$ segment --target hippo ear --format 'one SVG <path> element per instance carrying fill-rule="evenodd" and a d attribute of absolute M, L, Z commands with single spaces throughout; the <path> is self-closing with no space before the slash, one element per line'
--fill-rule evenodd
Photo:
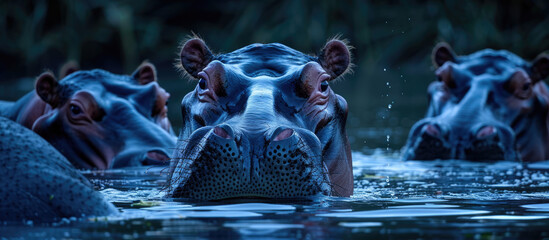
<path fill-rule="evenodd" d="M 442 42 L 437 44 L 434 48 L 432 52 L 432 61 L 436 68 L 438 68 L 448 61 L 455 62 L 456 60 L 456 56 L 454 52 L 449 44 L 445 42 Z"/>
<path fill-rule="evenodd" d="M 318 60 L 322 67 L 331 75 L 332 79 L 334 79 L 346 72 L 348 70 L 351 63 L 351 55 L 348 47 L 344 42 L 340 40 L 335 39 L 327 42 L 318 57 Z"/>
<path fill-rule="evenodd" d="M 136 69 L 132 75 L 132 76 L 139 84 L 143 85 L 148 84 L 148 83 L 157 81 L 157 75 L 156 70 L 154 65 L 148 62 L 144 62 Z"/>
<path fill-rule="evenodd" d="M 59 75 L 60 79 L 62 79 L 71 74 L 75 72 L 80 70 L 79 64 L 76 61 L 72 60 L 71 60 L 62 65 L 60 69 L 59 70 Z"/>
<path fill-rule="evenodd" d="M 193 38 L 184 43 L 181 49 L 180 56 L 181 66 L 185 69 L 187 73 L 195 78 L 198 78 L 198 73 L 201 71 L 213 60 L 214 56 L 206 45 L 204 41 L 198 38 Z"/>
<path fill-rule="evenodd" d="M 56 107 L 59 102 L 58 91 L 58 83 L 54 75 L 50 72 L 45 72 L 40 75 L 37 79 L 35 85 L 35 89 L 38 96 L 45 102 L 49 104 L 53 107 Z"/>
<path fill-rule="evenodd" d="M 535 82 L 542 80 L 549 76 L 549 55 L 545 53 L 541 53 L 532 63 L 531 68 L 531 79 Z"/>

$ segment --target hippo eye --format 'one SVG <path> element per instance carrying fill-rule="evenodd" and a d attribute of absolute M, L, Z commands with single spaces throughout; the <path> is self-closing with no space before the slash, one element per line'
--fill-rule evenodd
<path fill-rule="evenodd" d="M 329 85 L 327 81 L 324 81 L 322 82 L 320 88 L 321 86 L 321 91 L 323 92 L 327 90 Z"/>
<path fill-rule="evenodd" d="M 74 105 L 71 104 L 70 106 L 70 110 L 73 115 L 77 115 L 81 113 L 82 113 L 82 109 L 78 106 Z"/>
<path fill-rule="evenodd" d="M 199 83 L 199 85 L 200 89 L 205 90 L 207 87 L 207 82 L 202 78 L 200 78 Z"/>
<path fill-rule="evenodd" d="M 167 99 L 165 102 L 165 106 L 168 106 L 169 102 Z"/>

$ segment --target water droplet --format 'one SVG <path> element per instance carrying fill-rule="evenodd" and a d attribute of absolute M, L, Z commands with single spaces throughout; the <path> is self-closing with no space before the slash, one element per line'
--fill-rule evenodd
<path fill-rule="evenodd" d="M 389 86 L 391 84 L 388 82 L 386 82 L 386 85 Z"/>
<path fill-rule="evenodd" d="M 386 71 L 386 68 L 384 68 L 383 71 Z"/>
<path fill-rule="evenodd" d="M 389 109 L 393 108 L 392 107 L 392 105 L 390 104 L 386 107 Z"/>

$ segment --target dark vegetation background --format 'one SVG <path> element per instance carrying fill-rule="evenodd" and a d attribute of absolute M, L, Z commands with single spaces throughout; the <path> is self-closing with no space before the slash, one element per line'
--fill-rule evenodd
<path fill-rule="evenodd" d="M 77 60 L 83 69 L 102 68 L 115 73 L 130 73 L 146 58 L 157 66 L 160 84 L 172 94 L 169 106 L 171 119 L 176 131 L 180 128 L 179 102 L 186 93 L 195 87 L 195 83 L 182 79 L 173 67 L 180 41 L 193 32 L 204 38 L 214 52 L 228 52 L 255 42 L 279 42 L 306 53 L 316 53 L 328 39 L 337 35 L 349 40 L 354 47 L 354 74 L 346 76 L 344 80 L 332 85 L 333 89 L 346 98 L 350 106 L 348 129 L 353 149 L 369 153 L 376 149 L 399 150 L 404 143 L 410 126 L 424 115 L 427 103 L 426 86 L 434 80 L 430 56 L 431 49 L 439 41 L 448 41 L 458 53 L 467 54 L 483 48 L 506 49 L 530 60 L 549 48 L 549 1 L 467 1 L 457 0 L 435 1 L 332 1 L 317 0 L 297 1 L 192 1 L 123 1 L 21 0 L 0 2 L 0 100 L 14 100 L 33 89 L 34 78 L 47 68 L 56 71 L 66 60 Z"/>

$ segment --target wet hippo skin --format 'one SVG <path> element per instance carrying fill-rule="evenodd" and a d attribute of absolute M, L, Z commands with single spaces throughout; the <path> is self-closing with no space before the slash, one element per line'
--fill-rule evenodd
<path fill-rule="evenodd" d="M 54 221 L 62 218 L 90 216 L 101 216 L 118 213 L 116 209 L 111 203 L 107 202 L 99 192 L 94 191 L 92 186 L 87 179 L 72 166 L 70 162 L 51 145 L 35 133 L 8 119 L 0 117 L 0 205 L 0 221 L 26 221 L 30 220 L 36 222 Z"/>
<path fill-rule="evenodd" d="M 36 79 L 35 91 L 29 93 L 13 104 L 4 102 L 1 106 L 1 114 L 36 132 L 54 146 L 78 169 L 100 169 L 168 163 L 168 152 L 173 151 L 176 139 L 167 116 L 167 102 L 170 95 L 157 83 L 156 70 L 151 63 L 144 63 L 130 76 L 113 74 L 99 69 L 88 71 L 74 71 L 59 81 L 49 72 L 45 72 Z"/>
<path fill-rule="evenodd" d="M 489 160 L 536 161 L 549 159 L 549 94 L 547 86 L 543 81 L 549 74 L 549 56 L 541 53 L 533 62 L 528 62 L 510 52 L 503 50 L 497 51 L 489 49 L 458 57 L 447 43 L 441 43 L 434 48 L 432 58 L 437 69 L 435 73 L 438 80 L 430 84 L 428 90 L 430 102 L 426 117 L 418 122 L 412 127 L 403 155 L 405 159 L 429 160 L 434 159 L 461 159 L 491 161 Z"/>
<path fill-rule="evenodd" d="M 196 81 L 196 88 L 184 97 L 181 104 L 181 110 L 184 120 L 171 166 L 171 175 L 169 181 L 169 196 L 210 200 L 247 197 L 286 198 L 304 197 L 319 194 L 339 196 L 350 196 L 353 192 L 353 179 L 351 154 L 345 128 L 348 108 L 344 98 L 334 93 L 329 84 L 349 70 L 350 63 L 350 53 L 346 44 L 339 40 L 330 40 L 317 56 L 309 56 L 279 43 L 265 44 L 253 44 L 226 54 L 213 54 L 201 39 L 193 38 L 182 44 L 180 63 L 181 68 L 188 76 Z"/>

